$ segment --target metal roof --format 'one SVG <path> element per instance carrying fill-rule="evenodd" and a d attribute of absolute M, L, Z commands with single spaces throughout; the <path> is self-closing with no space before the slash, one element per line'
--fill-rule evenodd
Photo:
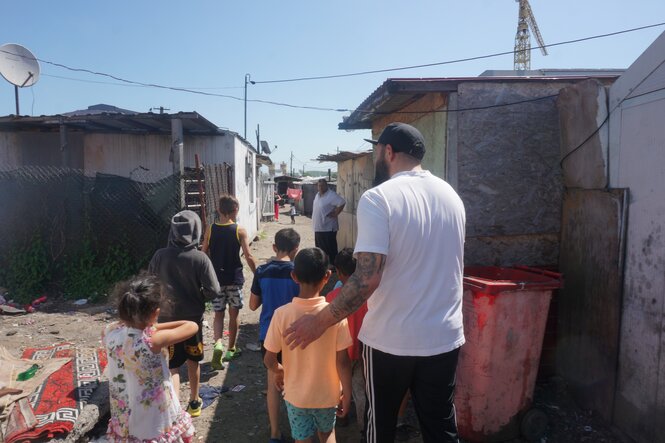
<path fill-rule="evenodd" d="M 353 152 L 343 151 L 333 154 L 323 154 L 318 156 L 317 161 L 322 162 L 341 162 L 354 159 L 372 154 L 371 150 L 363 152 Z"/>
<path fill-rule="evenodd" d="M 344 117 L 342 122 L 337 125 L 340 130 L 371 129 L 373 120 L 398 111 L 418 100 L 429 93 L 445 93 L 456 92 L 460 83 L 482 82 L 487 83 L 538 83 L 565 82 L 575 82 L 591 78 L 615 80 L 621 74 L 617 71 L 601 71 L 599 72 L 591 72 L 587 75 L 537 76 L 530 77 L 526 76 L 497 76 L 450 78 L 398 78 L 388 79 L 381 85 L 354 110 L 350 116 Z"/>
<path fill-rule="evenodd" d="M 297 177 L 287 175 L 283 175 L 281 176 L 275 176 L 274 179 L 275 182 L 282 181 L 302 181 L 302 179 Z"/>
<path fill-rule="evenodd" d="M 183 127 L 183 133 L 187 135 L 224 135 L 230 132 L 219 128 L 196 112 L 180 112 L 172 114 L 160 113 L 135 113 L 117 108 L 118 111 L 93 110 L 93 114 L 83 111 L 77 111 L 70 113 L 35 117 L 10 115 L 0 117 L 0 131 L 58 132 L 61 125 L 65 125 L 68 131 L 98 133 L 166 134 L 171 134 L 171 120 L 181 119 Z"/>

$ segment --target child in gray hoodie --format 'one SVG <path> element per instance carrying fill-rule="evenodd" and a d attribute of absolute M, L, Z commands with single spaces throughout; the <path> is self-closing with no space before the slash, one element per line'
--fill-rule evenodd
<path fill-rule="evenodd" d="M 190 385 L 190 397 L 187 410 L 193 417 L 201 415 L 202 404 L 199 394 L 200 369 L 199 363 L 203 358 L 203 347 L 202 324 L 206 299 L 211 299 L 219 295 L 220 289 L 213 265 L 207 255 L 197 249 L 202 235 L 202 227 L 200 217 L 193 211 L 186 210 L 178 213 L 172 217 L 167 247 L 156 251 L 149 265 L 149 271 L 160 279 L 169 299 L 174 301 L 169 313 L 160 314 L 159 323 L 180 320 L 189 320 L 198 324 L 199 330 L 197 334 L 181 343 L 169 346 L 169 366 L 175 391 L 179 394 L 180 379 L 179 369 L 186 361 Z"/>

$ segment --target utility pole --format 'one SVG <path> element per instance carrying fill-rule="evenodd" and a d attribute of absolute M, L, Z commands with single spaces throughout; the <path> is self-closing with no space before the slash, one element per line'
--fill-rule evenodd
<path fill-rule="evenodd" d="M 290 168 L 291 174 L 289 175 L 293 176 L 293 153 L 291 150 L 290 164 Z"/>
<path fill-rule="evenodd" d="M 257 151 L 261 154 L 260 137 L 260 126 L 261 125 L 257 124 L 256 135 L 256 147 Z"/>
<path fill-rule="evenodd" d="M 244 94 L 244 137 L 246 140 L 247 134 L 247 87 L 248 83 L 255 84 L 255 82 L 251 81 L 251 77 L 249 73 L 247 73 L 246 75 L 245 73 Z"/>

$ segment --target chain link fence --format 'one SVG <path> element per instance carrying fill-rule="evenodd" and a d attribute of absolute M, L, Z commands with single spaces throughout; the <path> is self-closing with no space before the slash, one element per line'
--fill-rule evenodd
<path fill-rule="evenodd" d="M 82 170 L 57 167 L 28 166 L 7 170 L 0 170 L 0 205 L 2 213 L 0 220 L 0 285 L 8 289 L 11 298 L 27 299 L 36 298 L 41 290 L 58 290 L 76 296 L 93 296 L 105 287 L 143 267 L 156 249 L 165 245 L 171 216 L 180 209 L 180 185 L 178 176 L 157 176 L 141 169 L 132 172 L 132 179 L 106 174 L 85 175 Z"/>
<path fill-rule="evenodd" d="M 61 167 L 31 166 L 0 170 L 0 285 L 21 299 L 34 299 L 44 290 L 58 291 L 73 297 L 94 297 L 112 284 L 146 266 L 156 249 L 166 246 L 171 217 L 182 209 L 190 209 L 202 215 L 204 207 L 208 223 L 214 222 L 217 201 L 222 194 L 232 192 L 233 169 L 227 163 L 186 170 L 184 176 L 157 174 L 139 167 L 130 173 L 130 178 L 100 173 L 92 175 L 81 170 Z"/>

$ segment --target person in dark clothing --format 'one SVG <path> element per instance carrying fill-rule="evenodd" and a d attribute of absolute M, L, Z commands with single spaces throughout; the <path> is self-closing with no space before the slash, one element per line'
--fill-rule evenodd
<path fill-rule="evenodd" d="M 159 278 L 166 294 L 173 303 L 172 308 L 165 314 L 160 315 L 159 323 L 182 320 L 189 320 L 198 324 L 198 331 L 194 336 L 180 343 L 169 346 L 169 366 L 176 393 L 179 393 L 179 367 L 186 362 L 187 366 L 190 386 L 190 399 L 187 411 L 193 416 L 200 415 L 202 407 L 199 391 L 200 370 L 199 363 L 203 358 L 203 347 L 202 324 L 206 299 L 212 299 L 219 295 L 220 287 L 211 261 L 205 254 L 198 250 L 202 229 L 200 217 L 192 211 L 186 210 L 178 213 L 172 217 L 167 247 L 156 251 L 149 264 L 149 272 Z"/>
<path fill-rule="evenodd" d="M 238 321 L 239 310 L 243 307 L 242 289 L 244 281 L 243 268 L 239 253 L 241 249 L 245 259 L 252 272 L 256 272 L 256 263 L 250 251 L 247 231 L 235 222 L 239 209 L 239 201 L 232 195 L 223 195 L 219 201 L 218 209 L 219 221 L 211 225 L 207 231 L 204 239 L 202 251 L 208 254 L 212 262 L 221 288 L 219 297 L 213 300 L 213 308 L 215 312 L 213 327 L 213 332 L 215 341 L 211 363 L 212 368 L 218 370 L 223 369 L 223 361 L 229 361 L 240 355 L 241 349 L 235 345 L 239 328 Z M 225 312 L 227 304 L 229 308 L 229 339 L 227 352 L 224 354 L 222 342 Z"/>

